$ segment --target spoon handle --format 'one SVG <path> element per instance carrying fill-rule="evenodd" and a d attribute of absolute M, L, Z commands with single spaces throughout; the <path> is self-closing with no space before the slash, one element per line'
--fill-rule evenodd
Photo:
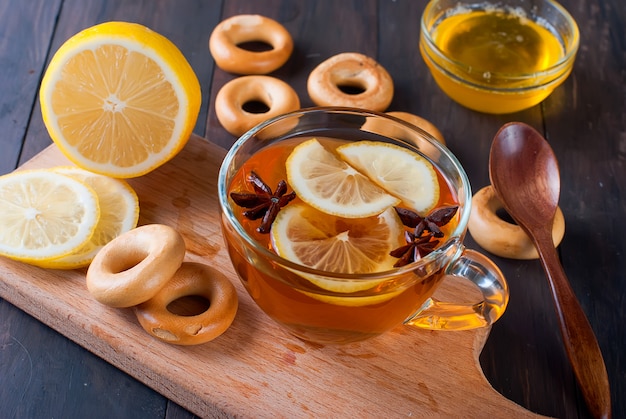
<path fill-rule="evenodd" d="M 552 241 L 551 232 L 546 229 L 542 229 L 541 233 L 537 232 L 534 240 L 544 269 L 548 278 L 556 309 L 564 344 L 572 366 L 591 414 L 597 418 L 609 418 L 611 414 L 611 406 L 609 382 L 602 354 L 592 328 L 573 291 L 557 255 L 557 253 Z"/>

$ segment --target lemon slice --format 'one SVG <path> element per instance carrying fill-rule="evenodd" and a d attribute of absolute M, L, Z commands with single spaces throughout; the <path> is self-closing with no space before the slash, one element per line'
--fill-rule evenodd
<path fill-rule="evenodd" d="M 29 170 L 16 172 L 0 177 L 0 250 L 0 254 L 10 258 L 33 264 L 37 264 L 69 254 L 81 247 L 90 240 L 100 216 L 100 212 L 97 195 L 90 187 L 70 177 L 47 170 Z"/>
<path fill-rule="evenodd" d="M 404 244 L 402 223 L 394 209 L 390 207 L 380 215 L 361 219 L 349 219 L 325 214 L 305 204 L 293 204 L 285 207 L 280 211 L 271 228 L 271 239 L 273 248 L 279 256 L 296 263 L 320 270 L 338 273 L 371 273 L 389 270 L 397 260 L 389 255 L 390 251 Z M 352 294 L 379 286 L 384 280 L 334 280 L 310 274 L 298 273 L 318 287 L 333 293 Z M 372 296 L 330 296 L 301 291 L 314 298 L 339 305 L 361 305 L 384 301 L 398 293 L 391 293 Z"/>
<path fill-rule="evenodd" d="M 361 141 L 340 146 L 337 151 L 342 158 L 386 191 L 402 200 L 405 205 L 423 215 L 427 213 L 434 208 L 439 199 L 440 190 L 436 172 L 432 164 L 422 156 L 407 149 L 393 144 L 369 141 Z"/>
<path fill-rule="evenodd" d="M 402 223 L 394 209 L 390 208 L 378 216 L 356 219 L 343 218 L 326 214 L 304 204 L 294 204 L 282 208 L 272 225 L 271 232 L 272 244 L 277 254 L 293 262 L 319 270 L 328 272 L 353 274 L 379 272 L 391 269 L 397 259 L 389 255 L 392 250 L 404 244 Z"/>
<path fill-rule="evenodd" d="M 347 296 L 325 295 L 299 290 L 302 293 L 314 299 L 325 302 L 330 304 L 351 307 L 380 304 L 385 302 L 402 293 L 405 289 L 400 289 L 385 293 L 380 293 L 369 296 Z"/>
<path fill-rule="evenodd" d="M 195 125 L 201 102 L 200 86 L 194 71 L 183 55 L 171 41 L 141 25 L 124 22 L 108 22 L 87 29 L 75 35 L 63 44 L 54 55 L 44 75 L 40 90 L 42 116 L 50 136 L 64 154 L 78 166 L 96 173 L 123 178 L 134 177 L 147 173 L 169 160 L 184 147 Z"/>
<path fill-rule="evenodd" d="M 364 175 L 340 159 L 334 154 L 326 149 L 318 140 L 313 138 L 296 146 L 286 161 L 286 166 L 288 181 L 299 198 L 311 206 L 325 213 L 347 218 L 360 218 L 367 217 L 382 213 L 386 208 L 399 204 L 401 200 L 391 195 L 371 181 Z"/>
<path fill-rule="evenodd" d="M 93 235 L 87 243 L 69 255 L 40 263 L 40 266 L 57 269 L 73 269 L 89 265 L 97 252 L 106 244 L 114 238 L 136 227 L 139 215 L 139 207 L 138 198 L 134 190 L 123 180 L 97 174 L 75 167 L 55 167 L 52 171 L 71 177 L 88 185 L 95 191 L 98 198 L 100 210 L 100 217 Z"/>

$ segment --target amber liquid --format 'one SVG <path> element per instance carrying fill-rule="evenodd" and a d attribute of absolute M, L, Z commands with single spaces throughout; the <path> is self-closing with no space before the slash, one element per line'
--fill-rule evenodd
<path fill-rule="evenodd" d="M 489 79 L 493 73 L 515 74 L 531 74 L 545 70 L 557 63 L 564 55 L 563 47 L 553 32 L 529 19 L 510 13 L 499 10 L 487 11 L 479 10 L 453 15 L 443 20 L 435 29 L 432 36 L 438 47 L 452 59 L 470 66 L 475 74 L 484 81 Z"/>
<path fill-rule="evenodd" d="M 441 280 L 441 267 L 435 267 L 426 274 L 412 271 L 401 276 L 384 277 L 374 290 L 363 290 L 349 295 L 343 294 L 338 298 L 329 291 L 321 289 L 302 276 L 258 254 L 253 256 L 254 264 L 250 263 L 250 248 L 246 249 L 241 240 L 223 220 L 225 236 L 232 262 L 249 293 L 259 306 L 272 318 L 300 338 L 321 343 L 343 343 L 361 340 L 384 333 L 402 322 L 421 306 Z M 254 171 L 273 188 L 280 180 L 287 179 L 285 161 L 295 146 L 304 139 L 287 140 L 261 150 L 244 163 L 232 180 L 229 191 L 253 191 L 246 179 L 249 172 Z M 259 222 L 249 220 L 241 215 L 241 210 L 231 202 L 240 221 L 249 234 L 267 249 L 272 249 L 270 235 L 256 232 Z M 438 206 L 456 204 L 455 195 L 439 172 L 440 196 Z M 315 137 L 330 150 L 344 142 L 335 139 Z M 449 233 L 455 226 L 458 220 L 453 220 L 444 230 Z M 292 203 L 302 202 L 297 198 Z"/>

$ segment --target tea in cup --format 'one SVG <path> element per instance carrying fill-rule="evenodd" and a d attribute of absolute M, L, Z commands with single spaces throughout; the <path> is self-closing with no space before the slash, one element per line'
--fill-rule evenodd
<path fill-rule="evenodd" d="M 235 270 L 255 303 L 272 319 L 298 338 L 323 344 L 355 342 L 376 336 L 404 324 L 430 329 L 460 330 L 490 325 L 502 315 L 508 302 L 508 287 L 500 270 L 485 256 L 464 247 L 463 242 L 471 208 L 471 190 L 467 175 L 453 154 L 425 131 L 391 116 L 357 109 L 341 108 L 310 108 L 273 118 L 247 132 L 230 149 L 220 169 L 218 187 L 223 235 Z M 437 301 L 431 296 L 447 275 L 458 276 L 478 286 L 484 299 L 474 304 Z"/>

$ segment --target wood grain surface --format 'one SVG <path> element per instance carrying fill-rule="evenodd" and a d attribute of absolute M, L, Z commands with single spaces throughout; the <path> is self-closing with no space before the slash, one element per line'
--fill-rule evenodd
<path fill-rule="evenodd" d="M 37 96 L 40 80 L 53 53 L 70 36 L 91 25 L 110 20 L 138 21 L 169 38 L 181 49 L 198 75 L 204 95 L 195 133 L 227 149 L 235 140 L 218 123 L 213 106 L 216 93 L 232 76 L 216 68 L 208 50 L 208 36 L 219 21 L 239 13 L 257 13 L 279 20 L 294 37 L 295 50 L 287 64 L 272 74 L 288 82 L 299 94 L 303 107 L 312 105 L 306 90 L 306 78 L 315 65 L 336 53 L 352 51 L 368 54 L 379 61 L 391 74 L 396 88 L 390 111 L 409 111 L 430 120 L 442 131 L 449 147 L 466 169 L 474 192 L 488 184 L 488 155 L 492 137 L 505 122 L 518 121 L 532 125 L 547 138 L 559 159 L 562 185 L 560 204 L 566 218 L 566 232 L 558 252 L 573 289 L 596 334 L 607 365 L 615 418 L 626 417 L 626 282 L 623 277 L 626 270 L 626 181 L 626 71 L 626 3 L 622 0 L 560 0 L 580 27 L 580 47 L 572 74 L 548 99 L 531 109 L 509 115 L 488 115 L 471 111 L 454 103 L 437 87 L 418 52 L 419 17 L 427 1 L 403 0 L 36 0 L 2 0 L 0 8 L 0 173 L 10 172 L 49 146 L 51 142 L 43 124 Z M 5 300 L 0 298 L 0 418 L 88 417 L 93 418 L 193 418 L 193 414 Z M 487 379 L 499 393 L 534 412 L 561 418 L 588 418 L 588 413 L 564 351 L 549 289 L 539 262 L 507 260 L 490 255 L 509 279 L 511 298 L 506 313 L 492 328 L 480 356 L 480 363 Z M 469 235 L 465 244 L 480 251 Z"/>
<path fill-rule="evenodd" d="M 356 344 L 329 346 L 306 343 L 287 334 L 257 308 L 246 293 L 231 266 L 220 231 L 216 181 L 224 150 L 194 135 L 180 154 L 156 171 L 130 182 L 140 199 L 140 224 L 160 223 L 172 226 L 184 236 L 187 252 L 186 260 L 205 263 L 225 273 L 237 287 L 240 305 L 236 319 L 227 332 L 212 342 L 191 347 L 171 345 L 152 338 L 140 327 L 131 309 L 114 309 L 96 302 L 85 288 L 85 270 L 47 270 L 0 258 L 0 296 L 142 382 L 200 416 L 279 417 L 331 417 L 337 410 L 350 417 L 399 417 L 410 415 L 476 416 L 490 412 L 518 417 L 535 416 L 497 393 L 486 380 L 477 361 L 489 329 L 459 332 L 432 332 L 401 326 L 381 337 Z M 38 168 L 69 164 L 53 144 L 21 168 Z M 466 301 L 466 290 L 451 280 L 444 284 L 446 297 Z"/>

